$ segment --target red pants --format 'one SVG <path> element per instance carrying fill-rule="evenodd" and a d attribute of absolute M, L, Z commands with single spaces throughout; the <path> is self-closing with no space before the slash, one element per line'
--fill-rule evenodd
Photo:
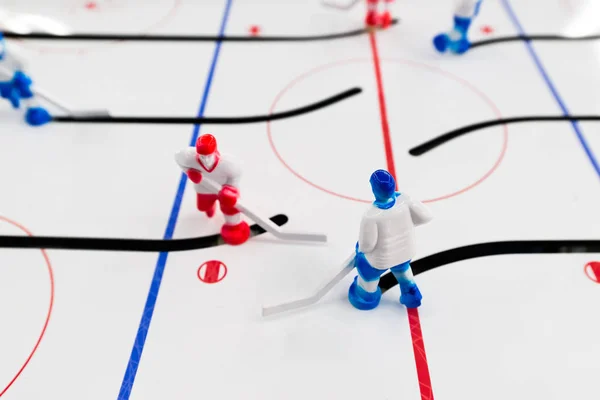
<path fill-rule="evenodd" d="M 205 194 L 197 193 L 197 206 L 198 210 L 202 212 L 206 212 L 209 217 L 213 217 L 216 207 L 216 201 L 218 200 L 218 196 L 214 194 Z M 231 225 L 237 225 L 241 220 L 241 216 L 239 210 L 235 207 L 229 207 L 225 206 L 220 202 L 220 208 L 225 217 L 226 224 Z"/>

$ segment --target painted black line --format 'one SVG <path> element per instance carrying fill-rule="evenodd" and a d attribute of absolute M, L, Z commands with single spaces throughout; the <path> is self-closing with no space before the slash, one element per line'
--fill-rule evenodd
<path fill-rule="evenodd" d="M 525 254 L 582 253 L 600 253 L 600 240 L 534 240 L 532 241 L 510 241 L 481 243 L 455 248 L 430 255 L 411 263 L 414 276 L 436 268 L 460 261 L 476 258 L 498 255 Z M 383 293 L 388 290 L 397 285 L 397 281 L 390 271 L 382 276 L 379 285 Z"/>
<path fill-rule="evenodd" d="M 23 34 L 12 32 L 2 32 L 5 38 L 25 40 L 42 40 L 65 41 L 130 41 L 153 42 L 243 42 L 247 43 L 258 42 L 299 42 L 322 41 L 333 40 L 354 37 L 368 33 L 371 28 L 364 28 L 343 32 L 330 34 L 291 36 L 218 36 L 200 35 L 154 35 L 120 34 L 80 33 L 68 35 L 55 35 L 44 33 L 33 33 Z M 399 22 L 395 18 L 391 25 L 395 25 Z"/>
<path fill-rule="evenodd" d="M 315 103 L 295 109 L 266 115 L 234 117 L 147 117 L 125 116 L 90 115 L 78 116 L 74 115 L 68 116 L 57 116 L 53 117 L 53 122 L 68 123 L 109 123 L 114 124 L 118 123 L 137 124 L 244 124 L 271 121 L 285 119 L 312 112 L 334 104 L 361 93 L 361 88 L 355 87 Z"/>
<path fill-rule="evenodd" d="M 519 41 L 583 41 L 596 40 L 600 39 L 600 34 L 590 35 L 577 37 L 573 37 L 558 35 L 522 35 L 500 37 L 471 42 L 470 49 L 495 44 Z"/>
<path fill-rule="evenodd" d="M 169 252 L 193 250 L 217 246 L 224 244 L 220 234 L 207 236 L 181 239 L 170 239 L 166 240 L 158 239 L 100 238 L 73 237 L 27 236 L 8 236 L 0 235 L 0 248 L 56 249 L 69 250 L 112 251 L 141 252 Z M 281 214 L 269 218 L 275 225 L 282 226 L 288 222 L 288 216 Z M 264 229 L 257 225 L 251 225 L 251 238 L 264 233 Z"/>
<path fill-rule="evenodd" d="M 466 134 L 490 127 L 515 123 L 526 122 L 559 121 L 600 121 L 600 115 L 583 115 L 575 116 L 571 115 L 569 116 L 530 116 L 506 118 L 481 122 L 456 129 L 441 135 L 419 145 L 409 150 L 409 154 L 416 156 L 422 155 L 450 141 Z"/>

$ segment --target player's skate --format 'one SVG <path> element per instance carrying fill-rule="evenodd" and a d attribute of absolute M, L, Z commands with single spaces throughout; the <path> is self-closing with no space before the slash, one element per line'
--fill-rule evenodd
<path fill-rule="evenodd" d="M 248 239 L 250 235 L 250 229 L 248 224 L 244 221 L 243 221 L 235 225 L 230 225 L 226 224 L 222 226 L 221 235 L 226 243 L 232 245 L 239 245 L 245 243 Z"/>
<path fill-rule="evenodd" d="M 401 291 L 400 303 L 404 305 L 408 308 L 418 308 L 421 304 L 422 296 L 420 291 L 416 283 L 411 283 L 400 287 Z"/>
<path fill-rule="evenodd" d="M 448 33 L 442 33 L 434 37 L 433 42 L 434 46 L 438 52 L 443 53 L 447 51 L 457 54 L 464 54 L 470 47 L 470 42 L 467 37 L 469 27 L 471 23 L 471 18 L 455 16 L 454 19 L 454 29 Z"/>
<path fill-rule="evenodd" d="M 25 114 L 25 120 L 29 125 L 36 126 L 40 126 L 50 122 L 52 118 L 47 110 L 39 106 L 33 101 L 34 95 L 31 89 L 32 81 L 30 77 L 21 71 L 16 71 L 10 81 L 0 82 L 0 97 L 8 100 L 15 109 L 19 109 L 21 106 L 21 99 L 28 105 Z"/>
<path fill-rule="evenodd" d="M 358 275 L 354 280 L 349 289 L 348 296 L 350 303 L 356 308 L 360 310 L 370 310 L 375 308 L 379 305 L 382 295 L 381 289 L 377 287 L 375 292 L 369 292 L 360 286 L 358 282 Z"/>

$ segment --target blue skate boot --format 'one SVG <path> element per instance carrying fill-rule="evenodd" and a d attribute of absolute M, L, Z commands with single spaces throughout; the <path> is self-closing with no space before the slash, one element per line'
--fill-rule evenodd
<path fill-rule="evenodd" d="M 353 282 L 349 289 L 348 297 L 351 304 L 356 308 L 360 310 L 371 310 L 375 308 L 379 305 L 382 295 L 381 289 L 377 286 L 377 290 L 373 293 L 368 292 L 358 285 L 357 278 L 356 276 Z"/>
<path fill-rule="evenodd" d="M 30 88 L 32 81 L 27 75 L 20 71 L 14 73 L 12 80 L 5 82 L 0 82 L 0 97 L 9 100 L 13 108 L 18 109 L 20 106 L 20 99 L 27 99 L 33 97 L 33 94 Z"/>
<path fill-rule="evenodd" d="M 454 19 L 454 29 L 449 33 L 443 33 L 434 37 L 433 42 L 434 46 L 438 52 L 443 53 L 447 50 L 456 54 L 462 54 L 469 50 L 471 44 L 467 37 L 469 27 L 472 21 L 471 18 L 455 16 Z"/>
<path fill-rule="evenodd" d="M 401 291 L 400 303 L 404 305 L 408 308 L 418 308 L 421 304 L 422 296 L 420 291 L 416 283 L 409 283 L 400 287 Z"/>
<path fill-rule="evenodd" d="M 44 108 L 40 107 L 31 107 L 26 110 L 25 116 L 25 121 L 31 126 L 40 126 L 50 122 L 52 118 L 48 111 Z"/>

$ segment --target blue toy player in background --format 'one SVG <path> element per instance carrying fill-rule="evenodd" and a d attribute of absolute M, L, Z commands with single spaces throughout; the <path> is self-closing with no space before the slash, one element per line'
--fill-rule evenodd
<path fill-rule="evenodd" d="M 0 32 L 0 97 L 8 100 L 14 109 L 19 109 L 22 102 L 26 104 L 25 120 L 29 125 L 36 126 L 44 125 L 52 119 L 47 110 L 37 105 L 34 94 L 31 88 L 32 82 L 31 78 L 23 72 L 24 66 L 22 60 L 14 53 L 13 49 L 9 52 L 7 48 L 7 44 Z"/>

